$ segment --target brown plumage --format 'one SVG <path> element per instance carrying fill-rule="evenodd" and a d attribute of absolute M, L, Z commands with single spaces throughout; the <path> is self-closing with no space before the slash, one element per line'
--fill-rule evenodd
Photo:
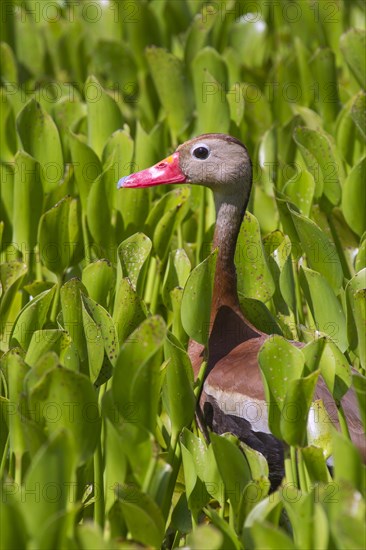
<path fill-rule="evenodd" d="M 211 324 L 208 351 L 208 366 L 200 402 L 206 421 L 213 430 L 219 433 L 231 431 L 247 444 L 263 453 L 269 464 L 271 481 L 273 488 L 282 480 L 284 445 L 272 435 L 268 427 L 267 410 L 262 378 L 257 358 L 259 350 L 268 336 L 253 326 L 244 316 L 239 306 L 234 256 L 238 234 L 248 202 L 252 183 L 252 170 L 250 158 L 244 145 L 238 139 L 222 134 L 203 134 L 181 145 L 174 154 L 151 168 L 122 179 L 119 187 L 142 187 L 167 183 L 183 182 L 207 186 L 213 191 L 217 216 L 213 245 L 218 251 L 211 311 Z M 341 401 L 348 421 L 351 438 L 366 459 L 365 440 L 354 391 L 350 389 Z M 339 429 L 335 403 L 322 378 L 318 379 L 314 399 L 322 399 L 335 426 Z M 196 378 L 204 356 L 204 347 L 191 340 L 189 347 L 189 353 Z M 258 413 L 254 418 L 247 415 L 250 407 Z M 302 348 L 302 343 L 293 343 Z"/>

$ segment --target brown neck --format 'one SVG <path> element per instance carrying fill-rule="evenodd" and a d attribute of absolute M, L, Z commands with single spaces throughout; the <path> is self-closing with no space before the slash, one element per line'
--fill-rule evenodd
<path fill-rule="evenodd" d="M 238 235 L 249 197 L 243 197 L 240 201 L 240 193 L 232 196 L 225 196 L 215 193 L 215 201 L 217 217 L 213 244 L 214 248 L 218 247 L 218 256 L 216 266 L 211 312 L 211 329 L 209 345 L 209 371 L 220 358 L 225 356 L 234 348 L 241 343 L 253 338 L 261 337 L 261 332 L 256 330 L 251 323 L 246 320 L 240 308 L 237 292 L 237 282 L 234 258 Z"/>
<path fill-rule="evenodd" d="M 218 249 L 218 253 L 214 283 L 212 307 L 213 316 L 219 308 L 224 305 L 235 308 L 239 308 L 239 303 L 237 293 L 237 281 L 234 260 L 236 246 L 238 235 L 245 211 L 247 200 L 240 200 L 240 195 L 230 196 L 225 196 L 215 193 L 215 202 L 217 217 L 213 243 L 213 247 Z"/>

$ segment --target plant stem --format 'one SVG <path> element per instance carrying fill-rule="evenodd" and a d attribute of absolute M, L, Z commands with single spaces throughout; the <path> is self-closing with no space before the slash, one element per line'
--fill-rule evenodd
<path fill-rule="evenodd" d="M 0 480 L 3 480 L 4 476 L 5 466 L 7 458 L 10 442 L 10 436 L 8 433 L 7 439 L 5 444 L 2 458 L 0 468 Z"/>
<path fill-rule="evenodd" d="M 337 403 L 337 410 L 338 418 L 342 434 L 348 439 L 350 440 L 351 439 L 345 414 L 342 406 L 341 403 Z"/>
<path fill-rule="evenodd" d="M 297 462 L 299 477 L 300 484 L 300 488 L 302 492 L 309 492 L 309 489 L 308 484 L 306 478 L 305 464 L 304 464 L 302 455 L 300 450 L 298 450 L 297 455 Z"/>
<path fill-rule="evenodd" d="M 97 448 L 94 454 L 94 486 L 97 487 L 97 491 L 95 495 L 94 512 L 94 520 L 103 530 L 104 526 L 104 509 L 105 505 L 104 500 L 104 491 L 103 468 L 103 461 L 101 444 L 101 440 L 99 440 Z"/>

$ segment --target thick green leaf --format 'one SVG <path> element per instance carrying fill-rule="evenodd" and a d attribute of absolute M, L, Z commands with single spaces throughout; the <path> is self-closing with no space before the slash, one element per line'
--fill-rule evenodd
<path fill-rule="evenodd" d="M 85 83 L 84 92 L 86 99 L 88 111 L 88 144 L 100 158 L 106 142 L 113 132 L 121 128 L 123 124 L 122 115 L 120 110 L 117 104 L 111 96 L 103 88 L 94 76 L 90 76 Z"/>
<path fill-rule="evenodd" d="M 351 116 L 359 131 L 364 141 L 366 141 L 366 113 L 365 115 L 366 107 L 366 94 L 364 91 L 360 91 L 357 95 L 352 105 L 351 110 Z"/>
<path fill-rule="evenodd" d="M 191 263 L 184 249 L 178 249 L 171 252 L 168 259 L 167 267 L 164 278 L 163 285 L 162 294 L 165 305 L 170 309 L 172 309 L 171 291 L 176 288 L 184 288 L 191 270 Z"/>
<path fill-rule="evenodd" d="M 265 390 L 269 413 L 269 425 L 272 432 L 277 437 L 282 438 L 280 425 L 281 419 L 281 413 L 283 409 L 287 392 L 290 387 L 291 382 L 301 377 L 304 366 L 304 358 L 302 352 L 280 336 L 274 335 L 263 344 L 260 350 L 258 357 L 259 364 L 265 381 Z"/>
<path fill-rule="evenodd" d="M 113 314 L 113 318 L 116 328 L 119 342 L 123 343 L 126 339 L 140 324 L 146 317 L 145 308 L 141 299 L 134 289 L 128 278 L 122 278 L 118 285 L 116 292 Z"/>
<path fill-rule="evenodd" d="M 342 352 L 346 350 L 348 345 L 346 319 L 343 311 L 342 306 L 328 282 L 320 273 L 301 266 L 300 275 L 300 283 L 316 324 L 316 329 L 321 332 L 329 336 L 337 345 Z"/>
<path fill-rule="evenodd" d="M 127 486 L 118 490 L 118 495 L 124 518 L 131 534 L 134 539 L 145 545 L 157 548 L 161 547 L 164 534 L 164 521 L 162 513 L 160 509 L 154 501 L 148 495 L 141 492 L 135 487 L 130 488 Z"/>
<path fill-rule="evenodd" d="M 63 546 L 65 541 L 65 531 L 67 524 L 65 513 L 69 504 L 70 493 L 67 489 L 73 481 L 73 471 L 75 464 L 74 442 L 66 430 L 58 430 L 52 434 L 48 443 L 42 447 L 34 458 L 28 471 L 25 481 L 25 487 L 36 488 L 35 492 L 29 493 L 22 503 L 22 507 L 28 531 L 39 548 L 56 547 Z M 57 528 L 49 528 L 52 521 L 57 521 Z"/>
<path fill-rule="evenodd" d="M 52 288 L 41 293 L 37 296 L 24 307 L 19 314 L 14 324 L 11 334 L 11 340 L 16 340 L 22 348 L 26 350 L 30 343 L 34 331 L 41 329 L 46 322 L 51 303 L 53 299 L 56 287 L 56 284 Z"/>
<path fill-rule="evenodd" d="M 366 229 L 366 214 L 364 206 L 366 202 L 365 176 L 366 172 L 366 156 L 359 163 L 355 165 L 347 177 L 343 188 L 342 205 L 342 210 L 345 218 L 348 224 L 354 232 L 361 236 Z"/>
<path fill-rule="evenodd" d="M 117 335 L 114 323 L 110 315 L 99 303 L 95 302 L 92 298 L 82 295 L 83 308 L 84 306 L 88 313 L 92 318 L 97 328 L 97 334 L 92 329 L 93 336 L 97 339 L 101 339 L 107 356 L 112 365 L 115 365 L 118 353 L 119 346 L 118 343 Z M 88 336 L 85 337 L 88 341 Z M 85 324 L 84 329 L 85 331 Z"/>
<path fill-rule="evenodd" d="M 63 430 L 67 431 L 73 439 L 75 455 L 78 465 L 85 463 L 94 453 L 100 434 L 101 424 L 96 392 L 88 378 L 83 375 L 61 367 L 45 372 L 38 384 L 34 385 L 29 396 L 30 411 L 33 411 L 35 421 L 44 425 L 48 434 L 56 434 Z"/>
<path fill-rule="evenodd" d="M 274 526 L 268 522 L 260 523 L 256 522 L 251 526 L 250 532 L 256 544 L 256 547 L 265 550 L 294 550 L 297 548 L 292 540 L 285 531 Z"/>
<path fill-rule="evenodd" d="M 238 291 L 246 297 L 267 302 L 272 296 L 275 290 L 274 282 L 266 260 L 261 238 L 259 225 L 255 216 L 247 212 L 241 226 L 238 238 L 235 255 L 235 261 L 237 272 L 237 279 Z"/>
<path fill-rule="evenodd" d="M 191 338 L 197 342 L 206 345 L 208 340 L 213 286 L 217 255 L 217 251 L 214 251 L 201 263 L 192 271 L 185 285 L 182 302 L 181 313 L 182 322 L 184 329 Z"/>
<path fill-rule="evenodd" d="M 308 344 L 302 349 L 306 363 L 311 372 L 320 369 L 321 374 L 335 400 L 340 400 L 350 387 L 352 379 L 351 374 L 351 369 L 345 356 L 340 351 L 338 347 L 332 341 L 325 338 L 320 338 Z"/>
<path fill-rule="evenodd" d="M 352 28 L 350 30 L 341 36 L 340 45 L 343 55 L 350 69 L 362 88 L 366 89 L 366 66 L 364 53 L 366 46 L 366 34 L 364 29 Z"/>
<path fill-rule="evenodd" d="M 123 441 L 115 426 L 106 418 L 106 451 L 105 460 L 106 458 L 105 473 L 106 483 L 105 485 L 107 489 L 106 494 L 106 510 L 108 511 L 114 503 L 116 498 L 115 492 L 118 486 L 124 483 L 125 481 L 127 470 L 127 461 L 124 449 Z"/>
<path fill-rule="evenodd" d="M 166 327 L 162 317 L 155 316 L 147 319 L 139 326 L 125 342 L 121 348 L 117 361 L 112 382 L 112 391 L 116 407 L 123 416 L 127 404 L 133 404 L 136 409 L 137 422 L 150 430 L 154 431 L 158 406 L 161 381 L 159 371 L 161 362 L 159 354 L 166 335 Z"/>
<path fill-rule="evenodd" d="M 184 427 L 189 426 L 193 419 L 196 405 L 196 399 L 193 390 L 193 370 L 187 353 L 177 345 L 172 336 L 167 338 L 165 346 L 167 356 L 169 359 L 166 369 L 165 379 L 166 389 L 166 395 L 168 403 L 168 410 L 172 425 L 172 432 L 177 435 Z"/>
<path fill-rule="evenodd" d="M 41 178 L 45 191 L 50 191 L 56 187 L 63 175 L 64 171 L 63 157 L 61 143 L 57 128 L 52 118 L 41 106 L 35 99 L 31 99 L 19 114 L 17 120 L 17 130 L 24 149 L 26 152 L 39 162 L 41 168 L 40 173 Z"/>
<path fill-rule="evenodd" d="M 192 63 L 192 70 L 196 103 L 198 114 L 198 124 L 196 130 L 197 134 L 209 132 L 221 132 L 225 133 L 229 130 L 230 116 L 230 111 L 226 94 L 228 76 L 226 66 L 223 60 L 216 50 L 211 47 L 207 47 L 197 53 Z M 234 100 L 238 98 L 234 91 Z"/>
<path fill-rule="evenodd" d="M 280 424 L 281 433 L 284 439 L 289 445 L 300 446 L 304 445 L 309 409 L 312 402 L 314 390 L 318 379 L 319 372 L 316 371 L 305 377 L 293 380 L 289 383 L 285 399 L 283 405 Z"/>
<path fill-rule="evenodd" d="M 66 268 L 74 264 L 80 256 L 81 221 L 80 218 L 80 204 L 77 199 L 68 196 L 64 198 L 52 208 L 43 214 L 40 220 L 38 238 L 39 242 L 40 256 L 43 264 L 51 271 L 58 275 L 62 275 Z"/>
<path fill-rule="evenodd" d="M 22 262 L 14 261 L 12 262 L 0 263 L 0 277 L 1 289 L 0 312 L 1 323 L 0 326 L 2 335 L 6 327 L 6 321 L 10 311 L 12 304 L 25 276 L 27 272 L 27 266 Z"/>
<path fill-rule="evenodd" d="M 115 269 L 111 263 L 108 260 L 102 259 L 89 264 L 83 269 L 82 276 L 82 281 L 86 288 L 90 297 L 106 309 L 108 297 L 114 290 L 116 276 L 115 273 Z"/>
<path fill-rule="evenodd" d="M 246 459 L 237 446 L 234 441 L 235 438 L 231 435 L 227 437 L 218 435 L 211 433 L 211 441 L 218 469 L 223 480 L 227 495 L 235 513 L 238 514 L 239 497 L 245 486 L 251 479 L 250 469 Z"/>
<path fill-rule="evenodd" d="M 69 334 L 65 331 L 58 329 L 45 329 L 47 330 L 34 331 L 25 358 L 26 363 L 31 366 L 34 367 L 38 361 L 42 359 L 48 352 L 52 351 L 56 353 L 59 358 L 60 364 L 65 367 L 78 372 L 79 366 L 79 360 L 75 345 L 73 343 Z"/>
<path fill-rule="evenodd" d="M 72 278 L 60 288 L 60 297 L 61 301 L 63 326 L 70 335 L 76 347 L 81 362 L 83 362 L 87 356 L 86 343 L 83 327 L 81 296 L 81 292 L 87 291 L 78 278 Z"/>
<path fill-rule="evenodd" d="M 339 203 L 341 198 L 341 188 L 345 175 L 342 161 L 338 154 L 332 137 L 324 132 L 312 130 L 312 129 L 298 126 L 294 132 L 294 138 L 300 149 L 309 171 L 312 173 L 315 181 L 315 197 L 321 197 L 323 193 L 328 198 L 331 203 L 335 205 Z"/>
<path fill-rule="evenodd" d="M 102 170 L 100 161 L 96 153 L 76 135 L 70 131 L 68 135 L 68 139 L 74 171 L 74 175 L 83 209 L 85 211 L 87 204 L 87 198 L 91 187 L 94 180 L 100 175 Z"/>
<path fill-rule="evenodd" d="M 92 184 L 87 200 L 87 214 L 88 226 L 95 241 L 102 251 L 102 254 L 110 260 L 114 260 L 116 250 L 115 231 L 111 221 L 112 215 L 112 194 L 108 191 L 111 182 L 110 179 L 113 174 L 110 169 L 105 171 L 96 178 Z"/>
<path fill-rule="evenodd" d="M 307 170 L 302 170 L 289 180 L 285 185 L 282 192 L 287 195 L 290 199 L 299 209 L 304 216 L 309 216 L 313 197 L 315 188 L 315 181 L 312 173 Z"/>
<path fill-rule="evenodd" d="M 291 215 L 295 226 L 301 241 L 301 246 L 305 252 L 307 261 L 310 267 L 325 277 L 333 289 L 337 292 L 341 286 L 343 281 L 343 273 L 339 257 L 334 243 L 330 241 L 325 233 L 311 220 L 299 214 L 290 208 Z"/>
<path fill-rule="evenodd" d="M 38 225 L 42 211 L 43 193 L 42 184 L 40 178 L 40 166 L 33 158 L 23 151 L 19 151 L 16 156 L 15 161 L 14 188 L 13 216 L 14 230 L 13 238 L 19 250 L 24 251 L 24 257 L 26 260 L 26 253 L 30 255 L 32 250 L 36 244 L 37 238 Z"/>
<path fill-rule="evenodd" d="M 166 114 L 169 126 L 171 130 L 174 143 L 179 135 L 186 127 L 191 119 L 193 106 L 191 89 L 185 72 L 184 63 L 172 54 L 161 48 L 155 47 L 149 47 L 146 51 L 146 56 L 160 101 Z"/>
<path fill-rule="evenodd" d="M 146 272 L 147 260 L 149 257 L 152 247 L 151 240 L 143 233 L 136 233 L 122 242 L 118 248 L 118 256 L 122 270 L 122 277 L 127 277 L 129 280 L 134 290 L 141 290 Z"/>
<path fill-rule="evenodd" d="M 334 430 L 333 433 L 333 445 L 334 467 L 334 477 L 336 482 L 340 482 L 345 481 L 350 483 L 355 489 L 362 490 L 363 484 L 363 469 L 361 456 L 357 448 L 353 445 L 351 441 L 342 434 Z"/>

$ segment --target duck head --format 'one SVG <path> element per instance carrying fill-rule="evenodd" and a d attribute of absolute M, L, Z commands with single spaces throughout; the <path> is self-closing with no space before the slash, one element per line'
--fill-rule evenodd
<path fill-rule="evenodd" d="M 150 168 L 134 173 L 119 180 L 118 188 L 141 188 L 170 183 L 184 183 L 197 184 L 209 187 L 215 193 L 226 195 L 235 195 L 240 194 L 244 199 L 249 195 L 252 178 L 252 170 L 250 158 L 246 148 L 237 138 L 224 134 L 203 134 L 180 145 L 174 153 Z"/>

